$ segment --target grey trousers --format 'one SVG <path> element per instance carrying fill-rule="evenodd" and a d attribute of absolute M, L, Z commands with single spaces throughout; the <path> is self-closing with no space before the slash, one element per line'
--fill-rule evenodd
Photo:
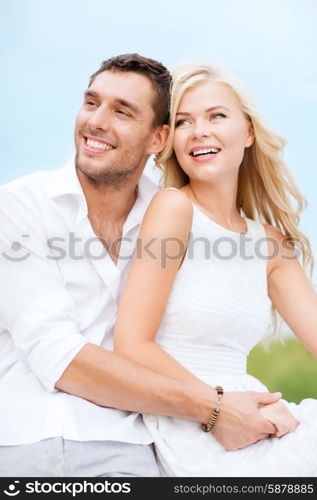
<path fill-rule="evenodd" d="M 14 446 L 0 446 L 0 477 L 110 477 L 127 476 L 154 477 L 160 475 L 152 446 L 132 444 L 114 441 L 92 441 L 84 442 L 65 440 L 61 437 L 57 437 L 29 444 Z"/>

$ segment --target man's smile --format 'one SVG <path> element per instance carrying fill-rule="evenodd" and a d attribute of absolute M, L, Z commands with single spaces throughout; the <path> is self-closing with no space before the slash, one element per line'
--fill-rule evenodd
<path fill-rule="evenodd" d="M 84 138 L 84 150 L 90 153 L 97 154 L 102 154 L 109 151 L 116 148 L 114 146 L 96 137 L 91 137 L 83 136 Z"/>

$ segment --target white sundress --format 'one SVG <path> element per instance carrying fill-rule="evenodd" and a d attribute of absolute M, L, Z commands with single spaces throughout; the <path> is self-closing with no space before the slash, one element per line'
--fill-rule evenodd
<path fill-rule="evenodd" d="M 263 225 L 246 218 L 248 229 L 245 235 L 230 231 L 217 224 L 194 205 L 191 238 L 185 258 L 175 280 L 156 340 L 166 351 L 199 378 L 212 386 L 221 385 L 225 391 L 268 391 L 261 382 L 246 373 L 246 363 L 249 352 L 267 333 L 271 318 L 271 303 L 267 293 L 267 244 Z M 245 448 L 228 452 L 211 434 L 202 432 L 199 423 L 183 419 L 149 415 L 142 416 L 146 425 L 153 437 L 159 464 L 163 475 L 170 476 L 206 476 L 210 477 L 263 476 L 317 476 L 317 400 L 307 399 L 298 404 L 287 403 L 288 408 L 301 423 L 294 431 L 280 438 L 267 438 Z"/>

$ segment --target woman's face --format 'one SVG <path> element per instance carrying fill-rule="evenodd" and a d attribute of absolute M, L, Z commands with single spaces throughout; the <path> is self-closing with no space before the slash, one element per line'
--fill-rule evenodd
<path fill-rule="evenodd" d="M 176 116 L 175 133 L 173 146 L 178 161 L 180 165 L 190 178 L 205 181 L 212 181 L 218 179 L 236 178 L 244 155 L 245 148 L 250 146 L 253 141 L 253 131 L 250 122 L 241 110 L 236 96 L 228 86 L 222 83 L 207 81 L 187 90 L 182 97 Z"/>

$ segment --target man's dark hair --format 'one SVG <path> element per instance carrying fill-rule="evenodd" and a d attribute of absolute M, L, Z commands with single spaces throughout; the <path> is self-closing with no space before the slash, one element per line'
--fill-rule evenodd
<path fill-rule="evenodd" d="M 89 86 L 92 84 L 97 75 L 105 71 L 122 72 L 133 72 L 146 76 L 151 82 L 155 92 L 155 96 L 152 104 L 155 115 L 153 126 L 160 126 L 168 123 L 169 117 L 170 92 L 171 82 L 171 76 L 166 67 L 159 62 L 149 58 L 144 57 L 138 54 L 124 54 L 122 55 L 116 56 L 103 61 L 99 69 L 90 77 Z"/>

